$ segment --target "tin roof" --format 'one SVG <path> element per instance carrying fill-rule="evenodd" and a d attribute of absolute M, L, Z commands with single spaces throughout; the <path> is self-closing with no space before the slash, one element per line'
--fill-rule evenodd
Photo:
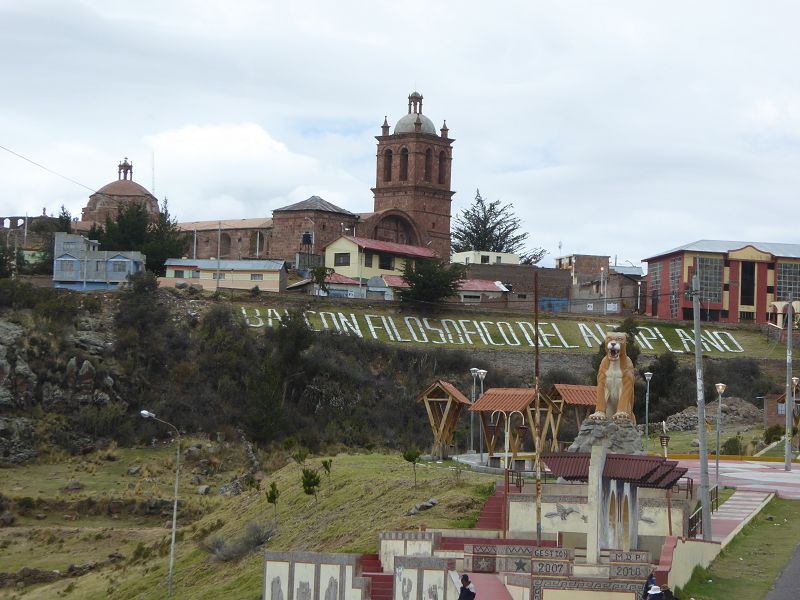
<path fill-rule="evenodd" d="M 537 391 L 533 388 L 490 388 L 471 406 L 470 410 L 474 412 L 490 412 L 495 410 L 508 411 L 523 411 L 535 401 Z"/>
<path fill-rule="evenodd" d="M 459 286 L 459 291 L 488 292 L 507 292 L 508 290 L 501 282 L 483 279 L 468 279 L 461 282 Z"/>
<path fill-rule="evenodd" d="M 199 221 L 178 223 L 178 228 L 185 232 L 200 231 L 217 231 L 218 229 L 222 231 L 244 229 L 268 229 L 272 227 L 272 218 L 243 218 L 245 219 Z"/>
<path fill-rule="evenodd" d="M 410 288 L 409 284 L 404 280 L 402 276 L 396 275 L 383 275 L 381 276 L 385 283 L 387 287 L 392 288 Z"/>
<path fill-rule="evenodd" d="M 603 475 L 607 478 L 635 483 L 643 487 L 652 487 L 664 489 L 670 488 L 687 472 L 686 468 L 676 466 L 678 461 L 667 461 L 663 457 L 634 455 L 608 454 L 606 458 Z M 576 453 L 562 452 L 560 453 L 542 453 L 542 459 L 553 474 L 568 480 L 577 480 L 584 481 L 588 480 L 590 453 Z"/>
<path fill-rule="evenodd" d="M 279 271 L 285 267 L 285 261 L 279 260 L 226 260 L 206 259 L 179 259 L 171 258 L 166 260 L 165 266 L 172 267 L 195 268 L 202 270 L 247 271 Z"/>
<path fill-rule="evenodd" d="M 464 394 L 459 391 L 453 384 L 443 380 L 437 380 L 418 396 L 418 401 L 421 401 L 425 397 L 431 397 L 430 394 L 437 388 L 441 389 L 446 394 L 461 404 L 470 405 L 471 403 Z M 433 398 L 438 398 L 438 396 L 433 396 Z"/>
<path fill-rule="evenodd" d="M 414 258 L 433 258 L 436 256 L 434 251 L 429 248 L 376 240 L 365 238 L 346 236 L 341 236 L 348 240 L 367 250 L 371 250 L 399 256 Z"/>
<path fill-rule="evenodd" d="M 554 387 L 557 392 L 567 405 L 594 406 L 596 402 L 596 386 L 565 384 L 555 384 Z"/>
<path fill-rule="evenodd" d="M 567 480 L 588 480 L 590 453 L 545 453 L 542 454 L 542 460 L 554 475 L 562 477 Z"/>
<path fill-rule="evenodd" d="M 666 460 L 662 457 L 655 457 L 639 455 L 613 454 L 608 454 L 606 458 L 603 475 L 605 477 L 621 481 L 638 482 L 642 483 L 647 481 L 652 473 Z"/>
<path fill-rule="evenodd" d="M 735 250 L 741 249 L 747 246 L 752 246 L 763 252 L 771 254 L 777 257 L 790 258 L 800 258 L 800 244 L 777 243 L 771 242 L 734 241 L 720 240 L 699 240 L 694 242 L 665 251 L 647 258 L 642 262 L 648 262 L 654 259 L 670 254 L 681 252 L 696 252 L 719 253 L 725 254 Z"/>
<path fill-rule="evenodd" d="M 325 282 L 331 284 L 354 285 L 359 285 L 358 281 L 335 272 L 325 277 Z"/>

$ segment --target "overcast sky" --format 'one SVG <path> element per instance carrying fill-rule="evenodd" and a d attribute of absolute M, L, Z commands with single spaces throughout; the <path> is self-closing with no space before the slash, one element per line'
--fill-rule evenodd
<path fill-rule="evenodd" d="M 439 128 L 446 118 L 454 143 L 453 215 L 472 201 L 477 187 L 486 198 L 511 203 L 535 242 L 549 251 L 541 265 L 550 266 L 559 252 L 606 254 L 635 262 L 669 248 L 703 238 L 797 243 L 800 181 L 800 6 L 797 2 L 659 1 L 391 2 L 228 1 L 0 0 L 0 144 L 96 190 L 117 177 L 117 161 L 127 156 L 134 164 L 134 179 L 168 201 L 172 214 L 182 221 L 270 216 L 273 209 L 315 194 L 356 213 L 372 210 L 376 141 L 385 114 L 392 125 L 407 112 L 407 96 L 414 88 L 424 94 L 424 111 Z M 77 217 L 91 192 L 0 150 L 0 215 L 56 213 L 62 203 Z"/>

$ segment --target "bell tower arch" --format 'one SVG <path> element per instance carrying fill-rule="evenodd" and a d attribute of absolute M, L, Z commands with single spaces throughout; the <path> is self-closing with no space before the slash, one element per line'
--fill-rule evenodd
<path fill-rule="evenodd" d="M 423 96 L 415 91 L 408 96 L 408 113 L 398 120 L 392 133 L 386 117 L 381 128 L 381 135 L 376 136 L 378 143 L 376 173 L 376 184 L 372 191 L 374 195 L 374 212 L 379 213 L 391 210 L 401 210 L 411 218 L 421 239 L 416 242 L 420 245 L 429 245 L 441 258 L 450 259 L 450 229 L 452 197 L 454 193 L 451 188 L 452 145 L 455 140 L 450 138 L 446 120 L 437 133 L 434 123 L 422 112 Z"/>

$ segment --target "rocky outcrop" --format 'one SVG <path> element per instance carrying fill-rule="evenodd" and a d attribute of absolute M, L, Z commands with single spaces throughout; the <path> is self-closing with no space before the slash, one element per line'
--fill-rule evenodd
<path fill-rule="evenodd" d="M 612 420 L 614 419 L 596 420 L 588 418 L 583 421 L 578 434 L 573 443 L 566 451 L 571 452 L 591 452 L 592 446 L 597 445 L 605 445 L 610 453 L 627 454 L 643 454 L 641 434 L 638 429 L 628 419 Z"/>
<path fill-rule="evenodd" d="M 0 464 L 21 464 L 35 458 L 37 454 L 33 447 L 34 443 L 34 430 L 32 421 L 28 418 L 18 417 L 0 417 Z"/>

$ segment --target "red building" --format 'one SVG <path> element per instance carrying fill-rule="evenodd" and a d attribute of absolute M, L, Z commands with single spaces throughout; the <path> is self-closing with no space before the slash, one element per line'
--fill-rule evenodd
<path fill-rule="evenodd" d="M 709 240 L 701 240 L 656 255 L 645 260 L 648 264 L 646 314 L 666 320 L 693 320 L 692 298 L 685 292 L 690 290 L 693 275 L 698 272 L 699 280 L 702 320 L 732 323 L 745 322 L 765 323 L 776 318 L 776 305 L 800 298 L 800 244 L 794 244 Z"/>

